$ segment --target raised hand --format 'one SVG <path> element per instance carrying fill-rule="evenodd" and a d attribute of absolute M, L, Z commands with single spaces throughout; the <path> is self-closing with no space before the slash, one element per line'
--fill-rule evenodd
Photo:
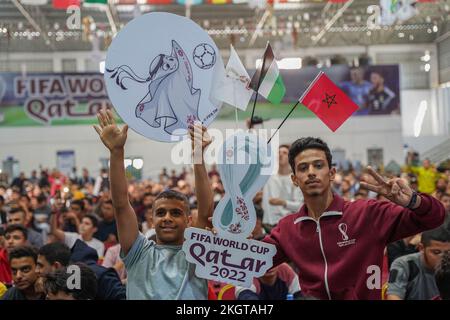
<path fill-rule="evenodd" d="M 404 207 L 408 205 L 410 201 L 414 191 L 410 188 L 405 180 L 400 178 L 394 178 L 387 180 L 380 175 L 374 170 L 370 167 L 368 167 L 368 172 L 373 179 L 373 180 L 369 182 L 365 181 L 361 181 L 360 184 L 361 187 L 377 193 L 385 197 L 391 201 L 395 203 Z M 420 197 L 418 197 L 415 207 L 418 207 L 420 203 Z"/>
<path fill-rule="evenodd" d="M 94 124 L 94 128 L 99 135 L 101 140 L 106 147 L 111 151 L 123 148 L 125 144 L 127 137 L 128 126 L 126 124 L 121 130 L 117 126 L 111 110 L 101 110 L 97 115 L 99 126 L 95 125 Z"/>
<path fill-rule="evenodd" d="M 207 131 L 207 128 L 198 123 L 189 127 L 189 132 L 191 140 L 192 149 L 192 153 L 194 157 L 194 163 L 201 163 L 203 152 L 208 145 L 211 144 L 212 140 Z M 201 157 L 200 159 L 197 159 L 197 155 Z"/>

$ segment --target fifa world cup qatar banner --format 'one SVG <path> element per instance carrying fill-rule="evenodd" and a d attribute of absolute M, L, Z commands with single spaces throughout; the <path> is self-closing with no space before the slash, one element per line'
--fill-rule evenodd
<path fill-rule="evenodd" d="M 103 106 L 112 108 L 112 104 L 107 95 L 103 75 L 99 73 L 30 73 L 24 76 L 20 73 L 0 73 L 0 127 L 9 126 L 32 126 L 85 124 L 90 125 L 96 123 L 96 111 Z M 321 69 L 361 108 L 353 115 L 379 115 L 400 114 L 400 80 L 398 65 L 380 65 L 357 68 L 350 68 L 345 65 L 338 65 Z M 320 69 L 310 66 L 306 66 L 298 70 L 280 70 L 286 89 L 286 94 L 280 106 L 285 105 L 288 109 L 296 102 L 317 74 Z M 267 118 L 276 119 L 282 119 L 286 114 L 277 105 L 267 104 L 262 97 L 258 105 L 258 112 Z M 218 115 L 217 119 L 227 119 L 227 109 Z M 302 117 L 301 113 L 294 112 L 291 117 Z M 229 118 L 234 119 L 234 113 Z"/>
<path fill-rule="evenodd" d="M 102 107 L 112 108 L 112 106 L 107 96 L 102 73 L 31 73 L 24 76 L 20 73 L 0 73 L 0 126 L 64 125 L 81 124 L 90 124 L 95 122 L 96 114 Z"/>

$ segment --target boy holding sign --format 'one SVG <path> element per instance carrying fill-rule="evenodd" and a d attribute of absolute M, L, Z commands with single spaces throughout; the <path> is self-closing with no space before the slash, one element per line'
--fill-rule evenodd
<path fill-rule="evenodd" d="M 99 126 L 94 126 L 103 143 L 110 150 L 110 177 L 111 191 L 121 248 L 121 255 L 127 270 L 127 299 L 135 300 L 148 299 L 207 299 L 207 281 L 196 276 L 194 266 L 187 262 L 182 247 L 184 239 L 184 232 L 188 225 L 189 205 L 187 198 L 181 193 L 173 191 L 164 191 L 156 197 L 153 207 L 153 221 L 156 233 L 156 242 L 147 239 L 139 232 L 136 214 L 130 204 L 124 166 L 124 147 L 127 137 L 128 126 L 119 129 L 110 110 L 102 111 L 98 114 Z M 196 199 L 206 199 L 198 207 L 198 217 L 193 226 L 199 228 L 205 228 L 213 211 L 213 195 L 209 185 L 202 187 L 199 182 L 196 191 Z M 200 134 L 195 134 L 191 129 L 191 138 L 196 148 L 194 152 L 202 152 L 211 141 L 203 139 L 203 132 L 207 129 L 200 130 Z M 195 181 L 203 180 L 207 181 L 207 173 L 203 162 L 194 164 Z"/>

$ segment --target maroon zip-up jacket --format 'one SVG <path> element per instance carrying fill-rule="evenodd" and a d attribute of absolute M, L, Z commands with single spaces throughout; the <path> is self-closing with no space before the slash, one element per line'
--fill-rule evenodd
<path fill-rule="evenodd" d="M 444 222 L 445 212 L 444 207 L 437 199 L 425 194 L 420 194 L 421 204 L 416 210 L 410 210 L 389 201 L 361 200 L 349 202 L 334 194 L 334 198 L 328 209 L 320 217 L 317 221 L 308 215 L 306 205 L 303 205 L 298 213 L 284 217 L 272 231 L 263 241 L 275 245 L 278 251 L 274 257 L 274 266 L 284 262 L 291 261 L 297 266 L 300 285 L 303 293 L 321 299 L 381 299 L 381 287 L 376 285 L 372 290 L 374 282 L 373 277 L 378 267 L 380 279 L 381 273 L 384 249 L 388 243 L 440 226 Z"/>

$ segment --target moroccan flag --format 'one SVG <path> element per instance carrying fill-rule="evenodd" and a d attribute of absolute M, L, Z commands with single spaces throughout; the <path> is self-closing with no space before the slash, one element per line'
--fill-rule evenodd
<path fill-rule="evenodd" d="M 334 132 L 359 108 L 357 104 L 352 101 L 340 88 L 329 79 L 325 73 L 320 72 L 299 100 L 300 104 L 301 103 L 313 112 Z"/>
<path fill-rule="evenodd" d="M 54 9 L 67 9 L 68 7 L 73 5 L 80 6 L 80 0 L 53 0 L 52 4 Z"/>
<path fill-rule="evenodd" d="M 256 91 L 272 103 L 277 104 L 281 102 L 286 92 L 286 89 L 280 74 L 274 55 L 273 50 L 268 42 L 264 55 L 262 65 L 255 73 L 252 78 L 250 83 L 250 87 L 255 91 Z"/>

